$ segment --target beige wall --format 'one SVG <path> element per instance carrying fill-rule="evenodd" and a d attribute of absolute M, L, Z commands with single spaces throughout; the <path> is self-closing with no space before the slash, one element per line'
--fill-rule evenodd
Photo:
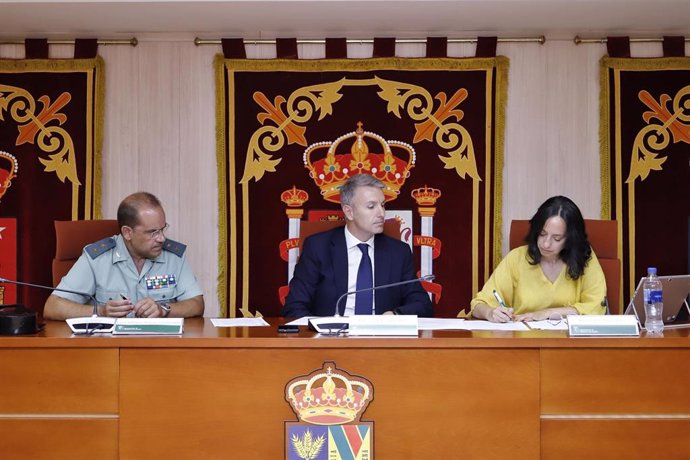
<path fill-rule="evenodd" d="M 194 46 L 190 39 L 152 39 L 141 38 L 138 47 L 122 46 L 101 47 L 99 51 L 106 63 L 105 139 L 103 149 L 103 216 L 112 217 L 121 198 L 132 191 L 147 190 L 160 196 L 166 208 L 171 237 L 189 245 L 191 263 L 204 291 L 207 304 L 206 316 L 217 316 L 219 311 L 216 288 L 217 274 L 218 210 L 215 140 L 215 109 L 213 55 L 222 51 L 219 46 Z M 504 253 L 507 248 L 507 229 L 511 218 L 529 218 L 543 199 L 556 194 L 567 194 L 579 204 L 586 218 L 598 218 L 600 210 L 600 192 L 598 136 L 598 60 L 606 52 L 605 45 L 576 45 L 571 41 L 547 41 L 544 45 L 500 43 L 497 52 L 510 58 L 508 101 L 506 120 L 503 207 Z M 633 44 L 633 56 L 661 55 L 661 44 Z M 398 56 L 423 56 L 424 45 L 398 45 Z M 449 56 L 471 56 L 474 52 L 474 45 L 451 44 Z M 301 44 L 300 57 L 323 57 L 323 46 Z M 371 45 L 349 45 L 349 57 L 371 57 Z M 248 57 L 274 57 L 272 46 L 248 47 Z M 23 49 L 17 46 L 3 45 L 0 49 L 0 58 L 23 57 Z M 51 47 L 51 57 L 71 56 L 72 46 Z"/>

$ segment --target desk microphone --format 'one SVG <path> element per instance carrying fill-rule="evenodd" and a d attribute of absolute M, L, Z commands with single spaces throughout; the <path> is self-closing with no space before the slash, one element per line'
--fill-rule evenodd
<path fill-rule="evenodd" d="M 436 276 L 432 274 L 428 274 L 430 275 L 425 275 L 418 278 L 382 285 L 351 291 L 345 293 L 339 297 L 336 303 L 335 314 L 334 316 L 337 317 L 341 316 L 339 309 L 340 302 L 349 295 L 355 294 L 360 292 L 373 291 L 380 289 L 395 287 L 416 282 L 428 281 L 432 281 Z"/>
<path fill-rule="evenodd" d="M 0 283 L 5 283 L 26 286 L 54 291 L 66 292 L 83 296 L 88 297 L 93 305 L 93 312 L 91 317 L 68 318 L 67 323 L 74 333 L 79 333 L 108 332 L 112 332 L 116 318 L 104 317 L 98 317 L 97 302 L 96 297 L 88 293 L 60 288 L 6 279 L 7 278 L 0 278 Z"/>

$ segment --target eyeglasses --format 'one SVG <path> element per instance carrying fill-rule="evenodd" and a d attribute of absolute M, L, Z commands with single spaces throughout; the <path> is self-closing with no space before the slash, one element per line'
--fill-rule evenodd
<path fill-rule="evenodd" d="M 342 336 L 346 335 L 348 331 L 348 327 L 347 325 L 343 325 L 343 327 L 339 328 L 335 328 L 323 329 L 318 333 L 322 336 Z"/>
<path fill-rule="evenodd" d="M 148 230 L 141 232 L 149 239 L 155 239 L 166 232 L 169 228 L 170 227 L 168 223 L 166 223 L 164 227 L 158 229 Z"/>
<path fill-rule="evenodd" d="M 555 326 L 559 325 L 561 322 L 565 320 L 560 314 L 551 314 L 547 319 L 547 321 L 550 325 Z"/>

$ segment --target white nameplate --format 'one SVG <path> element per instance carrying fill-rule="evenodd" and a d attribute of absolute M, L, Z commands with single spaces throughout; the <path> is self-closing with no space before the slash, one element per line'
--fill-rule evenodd
<path fill-rule="evenodd" d="M 416 315 L 356 315 L 348 318 L 349 322 L 349 336 L 418 336 L 418 319 Z"/>
<path fill-rule="evenodd" d="M 115 322 L 115 326 L 112 332 L 115 335 L 181 335 L 184 330 L 184 318 L 120 318 Z"/>
<path fill-rule="evenodd" d="M 635 316 L 631 315 L 567 315 L 569 335 L 573 337 L 584 336 L 639 336 L 640 332 L 638 322 Z"/>
<path fill-rule="evenodd" d="M 67 319 L 66 322 L 74 334 L 112 333 L 116 319 L 117 318 L 96 316 L 90 316 L 88 317 L 80 317 Z"/>

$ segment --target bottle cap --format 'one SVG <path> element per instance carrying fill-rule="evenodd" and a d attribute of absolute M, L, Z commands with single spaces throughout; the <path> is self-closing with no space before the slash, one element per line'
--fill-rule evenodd
<path fill-rule="evenodd" d="M 656 275 L 657 273 L 657 268 L 655 267 L 648 267 L 648 269 L 647 270 L 649 275 Z"/>

